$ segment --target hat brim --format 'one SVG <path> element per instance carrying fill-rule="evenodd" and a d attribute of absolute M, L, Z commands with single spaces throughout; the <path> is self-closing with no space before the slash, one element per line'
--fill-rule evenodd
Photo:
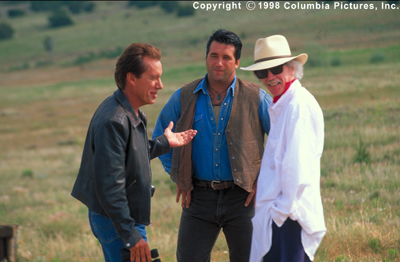
<path fill-rule="evenodd" d="M 254 71 L 272 68 L 288 62 L 292 60 L 296 60 L 300 62 L 300 63 L 304 65 L 307 62 L 308 56 L 306 53 L 303 53 L 299 55 L 294 57 L 283 58 L 279 58 L 271 60 L 256 63 L 247 67 L 240 67 L 241 70 L 248 71 Z"/>

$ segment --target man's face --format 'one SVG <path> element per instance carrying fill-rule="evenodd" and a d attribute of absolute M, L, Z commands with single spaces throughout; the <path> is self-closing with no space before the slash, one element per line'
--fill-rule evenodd
<path fill-rule="evenodd" d="M 147 57 L 144 57 L 143 61 L 146 65 L 147 69 L 138 79 L 134 74 L 130 74 L 133 86 L 129 92 L 131 93 L 130 96 L 134 101 L 134 105 L 135 109 L 148 104 L 154 104 L 157 97 L 158 90 L 163 88 L 163 85 L 161 81 L 162 69 L 161 61 Z"/>
<path fill-rule="evenodd" d="M 239 65 L 239 60 L 235 61 L 235 54 L 234 56 L 235 48 L 233 45 L 229 45 L 213 41 L 210 46 L 208 54 L 206 60 L 206 64 L 208 75 L 210 82 L 217 82 L 223 84 L 230 84 L 233 80 L 235 75 L 235 71 Z"/>
<path fill-rule="evenodd" d="M 286 87 L 286 83 L 292 81 L 294 78 L 294 68 L 286 64 L 286 65 L 283 66 L 283 70 L 282 73 L 275 75 L 269 70 L 268 73 L 268 77 L 261 80 L 266 87 L 272 95 L 273 97 L 280 96 L 284 92 Z"/>

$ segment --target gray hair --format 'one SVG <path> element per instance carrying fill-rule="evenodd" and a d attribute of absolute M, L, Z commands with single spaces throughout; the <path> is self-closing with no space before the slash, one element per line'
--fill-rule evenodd
<path fill-rule="evenodd" d="M 301 80 L 303 76 L 303 64 L 296 60 L 292 60 L 288 62 L 287 61 L 287 65 L 293 67 L 295 71 L 294 76 L 296 78 L 299 80 Z"/>

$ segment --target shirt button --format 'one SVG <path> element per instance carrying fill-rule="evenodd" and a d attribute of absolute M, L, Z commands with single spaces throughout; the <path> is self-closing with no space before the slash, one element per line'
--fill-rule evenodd
<path fill-rule="evenodd" d="M 210 119 L 213 120 L 213 118 Z"/>
<path fill-rule="evenodd" d="M 217 134 L 220 135 L 220 133 Z"/>
<path fill-rule="evenodd" d="M 225 106 L 228 104 L 224 103 Z"/>
<path fill-rule="evenodd" d="M 223 118 L 221 118 L 221 120 L 222 122 Z"/>
<path fill-rule="evenodd" d="M 216 151 L 218 151 L 218 148 L 216 148 Z"/>
<path fill-rule="evenodd" d="M 234 169 L 234 172 L 238 171 L 236 170 L 238 169 Z M 236 181 L 239 181 L 237 178 Z"/>
<path fill-rule="evenodd" d="M 126 243 L 126 247 L 130 248 L 129 247 L 131 246 L 130 243 Z"/>
<path fill-rule="evenodd" d="M 236 182 L 239 182 L 241 180 L 237 179 L 236 178 Z"/>
<path fill-rule="evenodd" d="M 235 157 L 232 157 L 232 159 L 235 159 Z"/>
<path fill-rule="evenodd" d="M 233 145 L 232 141 L 231 143 L 228 144 Z"/>
<path fill-rule="evenodd" d="M 217 167 L 218 167 L 218 164 L 214 165 Z"/>
<path fill-rule="evenodd" d="M 230 132 L 229 128 L 227 131 L 228 132 Z"/>

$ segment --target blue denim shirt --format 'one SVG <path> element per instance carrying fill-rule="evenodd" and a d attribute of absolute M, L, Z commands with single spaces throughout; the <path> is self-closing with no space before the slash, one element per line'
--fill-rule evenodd
<path fill-rule="evenodd" d="M 194 92 L 199 93 L 196 105 L 194 120 L 192 128 L 198 131 L 192 142 L 192 161 L 194 168 L 194 178 L 201 180 L 212 181 L 212 180 L 223 181 L 233 180 L 231 170 L 225 131 L 230 115 L 235 90 L 236 80 L 236 75 L 234 80 L 227 90 L 227 94 L 221 106 L 217 125 L 216 123 L 210 97 L 208 93 L 207 86 L 206 76 L 199 84 Z M 179 88 L 171 97 L 160 113 L 154 131 L 153 138 L 163 134 L 169 123 L 173 121 L 175 126 L 181 115 L 180 90 Z M 263 133 L 268 134 L 270 129 L 270 121 L 268 111 L 269 104 L 271 103 L 272 99 L 264 90 L 260 89 L 259 100 L 259 115 Z M 171 170 L 172 154 L 172 149 L 169 153 L 159 156 L 166 172 L 170 174 Z"/>

